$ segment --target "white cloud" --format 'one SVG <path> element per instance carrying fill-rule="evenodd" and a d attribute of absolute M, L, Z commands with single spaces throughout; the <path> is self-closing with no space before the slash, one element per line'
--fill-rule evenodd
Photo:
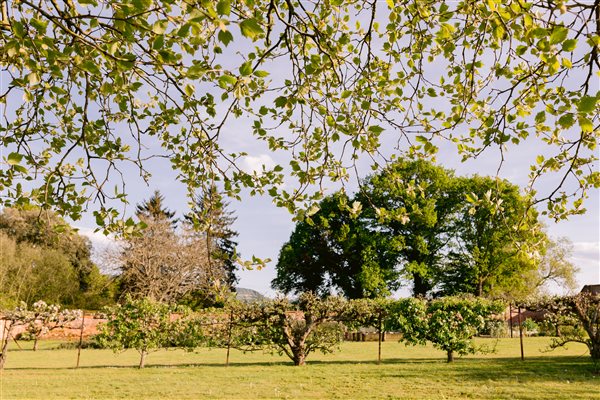
<path fill-rule="evenodd" d="M 89 238 L 95 248 L 98 247 L 109 247 L 115 245 L 116 243 L 115 239 L 105 235 L 100 232 L 95 232 L 94 229 L 85 227 L 74 227 L 78 230 L 79 234 L 88 238 Z"/>
<path fill-rule="evenodd" d="M 579 269 L 577 276 L 578 281 L 582 286 L 586 284 L 595 284 L 600 283 L 600 244 L 597 242 L 573 242 L 573 254 L 572 261 Z"/>
<path fill-rule="evenodd" d="M 267 169 L 273 168 L 276 164 L 270 155 L 266 154 L 261 154 L 257 156 L 247 156 L 243 159 L 242 164 L 242 169 L 249 173 L 255 172 L 259 173 L 263 170 L 263 166 Z"/>

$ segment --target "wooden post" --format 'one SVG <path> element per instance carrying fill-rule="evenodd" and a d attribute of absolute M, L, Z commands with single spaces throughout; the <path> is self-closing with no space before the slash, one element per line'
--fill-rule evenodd
<path fill-rule="evenodd" d="M 521 318 L 521 308 L 519 305 L 518 310 L 518 318 L 519 330 L 520 342 L 521 360 L 524 361 L 524 356 L 523 337 L 523 330 Z"/>
<path fill-rule="evenodd" d="M 233 311 L 230 311 L 229 319 L 228 324 L 227 348 L 226 357 L 226 366 L 229 366 L 230 352 L 231 343 L 232 331 L 232 327 Z"/>
<path fill-rule="evenodd" d="M 381 353 L 382 339 L 383 323 L 381 311 L 379 312 L 378 337 L 378 359 L 377 364 L 381 364 Z"/>
<path fill-rule="evenodd" d="M 79 339 L 78 348 L 77 359 L 76 368 L 79 368 L 80 364 L 80 358 L 83 340 L 83 336 L 85 320 L 85 314 L 82 310 L 82 321 L 80 329 L 80 335 Z"/>
<path fill-rule="evenodd" d="M 509 321 L 510 333 L 510 337 L 513 338 L 513 332 L 512 307 L 512 303 L 509 303 Z"/>

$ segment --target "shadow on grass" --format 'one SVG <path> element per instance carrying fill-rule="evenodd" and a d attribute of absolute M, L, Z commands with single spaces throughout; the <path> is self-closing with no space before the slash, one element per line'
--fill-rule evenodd
<path fill-rule="evenodd" d="M 543 381 L 556 381 L 569 379 L 575 381 L 593 379 L 597 372 L 589 357 L 575 356 L 562 356 L 560 357 L 530 357 L 523 361 L 517 358 L 470 358 L 458 359 L 450 364 L 439 358 L 399 358 L 385 359 L 378 365 L 376 360 L 368 361 L 336 360 L 324 360 L 307 361 L 307 366 L 297 368 L 310 368 L 314 366 L 347 366 L 372 365 L 375 371 L 390 378 L 407 378 L 413 376 L 417 377 L 423 375 L 423 369 L 430 370 L 435 367 L 434 373 L 451 376 L 455 379 L 463 379 L 483 381 L 511 379 L 524 382 L 528 380 Z M 144 370 L 184 368 L 223 368 L 282 367 L 295 368 L 292 362 L 286 361 L 276 362 L 231 362 L 228 366 L 222 363 L 148 364 Z M 80 370 L 107 369 L 138 369 L 136 365 L 105 365 L 79 366 Z M 8 365 L 7 370 L 29 370 L 33 371 L 56 370 L 75 370 L 75 367 L 22 367 L 12 368 Z M 383 371 L 375 367 L 380 366 L 390 367 L 396 365 L 400 369 Z M 409 365 L 415 368 L 405 368 Z"/>

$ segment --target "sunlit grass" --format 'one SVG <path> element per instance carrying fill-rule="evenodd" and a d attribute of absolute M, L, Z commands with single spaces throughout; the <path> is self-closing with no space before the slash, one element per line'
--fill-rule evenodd
<path fill-rule="evenodd" d="M 232 351 L 230 366 L 225 368 L 225 351 L 221 349 L 202 349 L 191 354 L 180 350 L 153 353 L 147 358 L 148 368 L 137 370 L 138 356 L 134 350 L 116 354 L 106 350 L 82 350 L 81 368 L 75 369 L 77 350 L 51 350 L 57 342 L 44 342 L 40 351 L 31 352 L 29 343 L 20 343 L 25 348 L 19 351 L 13 343 L 6 367 L 0 377 L 0 399 L 57 398 L 177 398 L 294 398 L 411 399 L 600 399 L 600 377 L 594 374 L 585 346 L 575 345 L 548 353 L 539 352 L 550 342 L 545 338 L 525 338 L 526 361 L 520 361 L 519 339 L 479 339 L 480 343 L 496 347 L 496 353 L 458 358 L 454 364 L 445 363 L 445 353 L 430 347 L 408 347 L 395 342 L 384 342 L 383 347 L 383 364 L 376 365 L 377 343 L 344 343 L 338 352 L 326 355 L 311 354 L 305 367 L 294 367 L 288 359 L 277 355 Z"/>

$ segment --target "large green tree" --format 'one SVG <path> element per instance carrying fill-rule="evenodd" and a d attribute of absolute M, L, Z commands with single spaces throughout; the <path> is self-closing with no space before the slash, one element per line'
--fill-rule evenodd
<path fill-rule="evenodd" d="M 491 294 L 508 294 L 518 296 L 534 289 L 525 286 L 529 283 L 527 276 L 538 268 L 536 261 L 538 251 L 543 250 L 546 244 L 546 237 L 538 220 L 538 212 L 529 206 L 527 200 L 521 193 L 519 187 L 506 181 L 488 177 L 473 176 L 461 179 L 460 187 L 466 198 L 461 207 L 456 223 L 457 231 L 452 240 L 447 263 L 440 279 L 443 294 L 469 293 L 479 296 Z"/>
<path fill-rule="evenodd" d="M 339 192 L 324 199 L 319 205 L 319 210 L 308 218 L 298 223 L 288 242 L 283 245 L 276 268 L 277 276 L 272 282 L 273 287 L 286 293 L 294 292 L 299 293 L 311 291 L 325 296 L 333 291 L 339 291 L 349 298 L 375 297 L 388 294 L 398 287 L 399 274 L 396 268 L 398 251 L 401 244 L 396 238 L 367 229 L 364 219 L 360 218 L 360 204 L 356 202 L 350 204 L 350 200 L 345 193 Z"/>
<path fill-rule="evenodd" d="M 319 0 L 308 3 L 296 0 L 228 0 L 191 2 L 182 0 L 66 0 L 1 0 L 0 5 L 0 72 L 4 83 L 0 95 L 5 111 L 0 131 L 5 154 L 0 175 L 3 205 L 41 204 L 78 219 L 93 199 L 97 222 L 113 229 L 122 228 L 119 209 L 110 199 L 128 201 L 125 168 L 131 164 L 143 179 L 149 179 L 148 162 L 157 157 L 168 158 L 192 197 L 203 183 L 221 179 L 228 195 L 237 196 L 245 186 L 255 193 L 269 193 L 278 205 L 294 210 L 299 201 L 321 198 L 322 190 L 306 190 L 326 179 L 345 180 L 362 155 L 382 160 L 392 140 L 400 150 L 432 156 L 444 140 L 466 159 L 500 151 L 502 159 L 516 147 L 537 145 L 529 159 L 532 202 L 548 202 L 547 212 L 558 218 L 584 211 L 582 203 L 588 190 L 600 186 L 596 150 L 600 118 L 600 93 L 596 83 L 599 69 L 600 7 L 598 0 L 584 2 L 507 0 L 440 2 L 425 0 Z M 253 174 L 239 167 L 247 149 L 229 149 L 230 133 L 239 133 L 238 116 L 253 121 L 247 132 L 273 152 L 282 152 L 283 163 Z M 280 185 L 285 177 L 296 181 L 294 185 Z"/>
<path fill-rule="evenodd" d="M 455 218 L 460 204 L 464 201 L 464 194 L 458 189 L 452 172 L 424 160 L 411 160 L 400 159 L 390 164 L 382 171 L 369 177 L 361 188 L 358 198 L 365 206 L 365 217 L 372 232 L 394 237 L 403 243 L 398 261 L 402 264 L 403 273 L 413 282 L 413 295 L 426 295 L 436 283 L 436 275 L 445 259 L 447 244 L 453 236 L 456 230 Z"/>

